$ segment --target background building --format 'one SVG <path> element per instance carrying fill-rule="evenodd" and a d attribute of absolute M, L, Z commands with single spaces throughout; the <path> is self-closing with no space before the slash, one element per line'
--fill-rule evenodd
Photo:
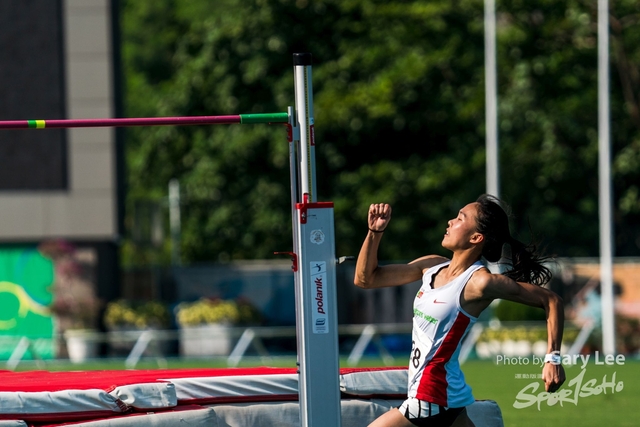
<path fill-rule="evenodd" d="M 111 128 L 90 129 L 16 130 L 1 132 L 0 138 L 0 261 L 7 275 L 1 279 L 22 286 L 23 261 L 45 246 L 65 265 L 83 266 L 90 299 L 107 300 L 119 296 L 118 240 L 122 232 L 122 152 L 118 130 Z M 0 3 L 0 81 L 0 120 L 116 117 L 120 111 L 118 62 L 117 2 L 106 0 L 51 0 L 46 2 L 34 0 L 7 0 Z M 35 303 L 47 305 L 51 298 L 51 283 L 44 279 L 28 292 Z M 8 317 L 14 308 L 16 298 L 2 298 Z M 40 265 L 42 275 L 52 277 L 53 262 Z"/>

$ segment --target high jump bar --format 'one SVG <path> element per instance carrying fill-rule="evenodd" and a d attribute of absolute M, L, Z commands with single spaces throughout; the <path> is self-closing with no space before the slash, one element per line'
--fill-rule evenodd
<path fill-rule="evenodd" d="M 280 123 L 288 123 L 289 119 L 287 112 L 279 113 L 245 114 L 220 116 L 193 116 L 171 117 L 139 118 L 115 118 L 93 119 L 65 119 L 43 120 L 28 120 L 0 121 L 0 129 L 35 129 L 58 128 L 80 128 L 103 127 L 131 127 L 135 126 L 188 125 L 234 124 Z"/>

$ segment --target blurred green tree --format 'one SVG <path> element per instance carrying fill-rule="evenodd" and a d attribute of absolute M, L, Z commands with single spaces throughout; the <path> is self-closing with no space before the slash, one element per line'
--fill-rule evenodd
<path fill-rule="evenodd" d="M 123 54 L 127 116 L 210 115 L 285 111 L 293 102 L 292 52 L 311 52 L 314 57 L 313 77 L 320 200 L 335 201 L 337 253 L 356 254 L 365 233 L 366 210 L 371 202 L 392 202 L 395 216 L 380 253 L 383 259 L 404 259 L 441 251 L 439 243 L 448 219 L 485 189 L 483 1 L 410 0 L 399 2 L 368 0 L 240 0 L 139 2 L 127 0 L 122 5 Z M 544 236 L 550 252 L 563 256 L 597 256 L 598 247 L 597 196 L 597 104 L 596 9 L 592 2 L 576 0 L 567 2 L 507 0 L 498 3 L 498 46 L 502 196 L 515 211 L 514 232 L 527 241 L 530 227 Z M 132 208 L 136 200 L 164 198 L 169 179 L 179 178 L 183 191 L 183 228 L 181 248 L 185 262 L 272 257 L 272 251 L 291 248 L 288 159 L 284 127 L 254 125 L 240 126 L 139 128 L 127 130 L 128 224 L 133 222 Z M 621 0 L 612 11 L 612 77 L 612 126 L 618 255 L 637 254 L 640 210 L 639 173 L 640 156 L 638 92 L 638 6 L 629 0 Z M 125 251 L 127 262 L 143 262 L 133 249 Z"/>

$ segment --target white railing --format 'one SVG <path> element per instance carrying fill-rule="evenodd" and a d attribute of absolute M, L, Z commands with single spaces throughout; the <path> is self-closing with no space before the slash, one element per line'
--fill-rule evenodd
<path fill-rule="evenodd" d="M 111 331 L 106 333 L 92 332 L 85 332 L 82 337 L 85 341 L 95 346 L 101 343 L 107 343 L 112 346 L 120 346 L 133 344 L 125 360 L 125 368 L 132 369 L 136 367 L 143 355 L 154 357 L 160 365 L 164 365 L 164 355 L 154 344 L 171 341 L 176 341 L 181 338 L 180 330 L 157 330 L 150 329 L 146 330 Z M 278 326 L 274 327 L 226 327 L 226 333 L 234 340 L 235 344 L 227 356 L 227 365 L 231 367 L 238 366 L 250 348 L 254 349 L 260 357 L 267 359 L 271 356 L 262 340 L 276 338 L 287 338 L 296 339 L 296 326 Z M 373 343 L 387 365 L 394 363 L 394 359 L 381 339 L 381 335 L 398 334 L 411 334 L 411 324 L 397 324 L 357 325 L 339 325 L 339 336 L 358 336 L 356 343 L 351 351 L 348 359 L 350 365 L 357 365 L 369 344 Z M 48 338 L 39 338 L 17 337 L 14 349 L 6 364 L 7 369 L 14 370 L 29 351 L 39 367 L 43 366 L 42 359 L 38 356 L 35 344 L 43 340 L 63 341 L 69 350 L 76 345 L 78 337 L 70 334 Z M 70 360 L 79 362 L 86 358 L 96 357 L 94 351 L 86 351 L 78 357 L 70 355 Z"/>
<path fill-rule="evenodd" d="M 84 334 L 84 338 L 95 346 L 105 342 L 113 348 L 129 348 L 125 361 L 125 367 L 130 370 L 136 367 L 143 356 L 154 358 L 160 367 L 166 365 L 165 353 L 161 348 L 163 343 L 182 340 L 181 330 L 148 330 L 111 331 L 104 333 L 93 332 Z M 338 334 L 341 338 L 351 336 L 357 338 L 348 355 L 347 362 L 350 366 L 357 366 L 372 343 L 385 365 L 389 366 L 397 362 L 382 339 L 386 335 L 410 335 L 412 327 L 411 323 L 394 323 L 392 324 L 359 324 L 339 325 Z M 225 355 L 228 367 L 238 366 L 251 348 L 266 362 L 271 356 L 263 340 L 277 338 L 296 338 L 296 326 L 276 326 L 274 327 L 228 327 L 224 331 L 232 340 L 231 350 Z M 44 362 L 37 352 L 38 344 L 43 340 L 63 341 L 70 353 L 75 343 L 73 335 L 67 335 L 45 338 L 15 337 L 14 349 L 6 363 L 6 369 L 14 370 L 29 351 L 39 368 L 44 367 Z M 460 353 L 460 362 L 464 363 L 472 351 L 485 328 L 494 328 L 495 325 L 479 322 L 474 325 L 463 343 Z M 569 349 L 569 353 L 574 353 L 582 347 L 593 330 L 593 325 L 587 324 L 582 329 Z M 84 353 L 85 358 L 91 358 L 98 355 L 94 352 Z M 83 357 L 75 358 L 70 354 L 70 360 L 81 363 Z M 206 339 L 207 335 L 202 335 L 200 339 Z"/>

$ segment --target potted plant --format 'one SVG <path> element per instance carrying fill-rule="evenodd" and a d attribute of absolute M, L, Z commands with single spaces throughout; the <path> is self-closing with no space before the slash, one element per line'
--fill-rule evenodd
<path fill-rule="evenodd" d="M 131 330 L 164 329 L 170 326 L 170 313 L 166 305 L 156 301 L 137 302 L 123 299 L 108 302 L 104 316 L 104 322 L 109 330 Z"/>
<path fill-rule="evenodd" d="M 183 356 L 213 356 L 228 355 L 232 349 L 234 342 L 234 336 L 232 328 L 240 326 L 258 325 L 261 319 L 259 311 L 249 302 L 243 299 L 229 300 L 202 298 L 194 302 L 183 302 L 176 307 L 176 321 L 180 328 L 180 351 Z"/>
<path fill-rule="evenodd" d="M 108 303 L 105 310 L 103 320 L 105 325 L 109 331 L 109 341 L 112 353 L 121 354 L 129 354 L 135 343 L 143 331 L 168 329 L 170 325 L 170 312 L 166 305 L 157 301 L 147 301 L 143 302 L 120 299 Z M 164 340 L 157 343 L 155 339 L 153 344 L 160 344 L 159 350 L 163 352 L 168 351 L 168 342 Z"/>
<path fill-rule="evenodd" d="M 96 357 L 101 337 L 97 330 L 99 313 L 103 306 L 101 301 L 96 294 L 96 287 L 95 268 L 97 260 L 95 252 L 92 248 L 80 248 L 64 240 L 52 240 L 43 242 L 39 247 L 40 252 L 51 259 L 54 265 L 54 282 L 52 287 L 53 297 L 51 311 L 54 316 L 57 332 L 64 339 L 60 344 L 58 354 L 63 356 L 67 355 L 72 362 L 82 362 L 86 359 Z"/>

